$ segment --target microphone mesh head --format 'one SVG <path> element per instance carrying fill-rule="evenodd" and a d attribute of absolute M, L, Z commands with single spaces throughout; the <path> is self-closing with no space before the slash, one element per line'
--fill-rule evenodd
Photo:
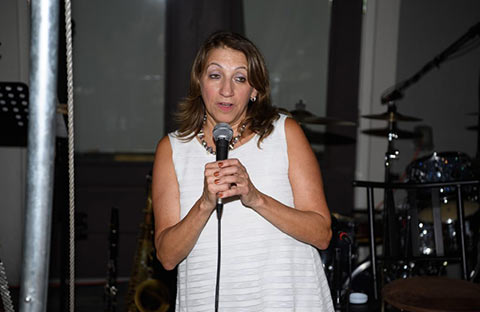
<path fill-rule="evenodd" d="M 233 135 L 233 130 L 229 124 L 225 123 L 219 123 L 217 124 L 216 124 L 213 130 L 213 137 L 215 142 L 220 139 L 224 139 L 228 142 L 232 139 Z"/>

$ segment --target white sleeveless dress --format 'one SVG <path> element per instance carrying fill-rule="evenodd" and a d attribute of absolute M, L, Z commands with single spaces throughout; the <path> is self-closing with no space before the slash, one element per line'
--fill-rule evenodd
<path fill-rule="evenodd" d="M 318 251 L 313 247 L 297 240 L 282 232 L 250 208 L 244 207 L 238 199 L 224 204 L 222 223 L 221 267 L 220 282 L 219 311 L 270 311 L 274 312 L 291 311 L 333 311 L 331 295 Z M 214 311 L 215 295 L 217 260 L 217 220 L 215 212 L 210 218 L 192 251 L 178 266 L 176 312 L 187 312 Z M 284 127 L 286 115 L 281 116 L 275 123 L 275 130 L 261 143 L 261 150 L 257 146 L 258 136 L 229 152 L 229 158 L 238 158 L 246 168 L 253 183 L 260 191 L 293 208 L 293 196 L 288 177 L 288 163 L 287 147 Z M 173 132 L 169 136 L 173 153 L 173 159 L 180 192 L 181 218 L 184 217 L 202 194 L 204 166 L 207 162 L 215 162 L 215 156 L 208 154 L 202 145 L 195 139 L 188 142 L 180 141 Z"/>

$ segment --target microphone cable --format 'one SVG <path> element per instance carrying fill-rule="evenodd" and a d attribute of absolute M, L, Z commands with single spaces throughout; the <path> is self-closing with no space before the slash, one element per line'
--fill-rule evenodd
<path fill-rule="evenodd" d="M 217 258 L 217 268 L 216 277 L 215 298 L 215 312 L 219 311 L 218 310 L 219 302 L 220 279 L 221 257 L 221 220 L 223 207 L 223 203 L 219 201 L 217 201 L 216 207 L 218 226 L 218 231 L 217 238 L 218 236 Z"/>

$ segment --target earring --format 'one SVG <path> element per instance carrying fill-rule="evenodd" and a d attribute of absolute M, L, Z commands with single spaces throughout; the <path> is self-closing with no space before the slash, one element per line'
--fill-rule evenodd
<path fill-rule="evenodd" d="M 255 96 L 251 97 L 250 100 L 251 102 L 255 102 L 257 99 L 257 97 Z"/>

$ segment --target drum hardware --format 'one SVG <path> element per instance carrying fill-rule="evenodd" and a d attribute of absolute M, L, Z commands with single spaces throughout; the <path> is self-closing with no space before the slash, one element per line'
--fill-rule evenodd
<path fill-rule="evenodd" d="M 399 256 L 399 243 L 396 236 L 398 232 L 398 228 L 395 219 L 395 207 L 393 193 L 393 189 L 384 189 L 384 217 L 383 215 L 384 222 L 384 256 L 388 257 L 392 256 L 398 258 Z M 388 121 L 388 141 L 387 150 L 385 154 L 385 177 L 384 179 L 385 183 L 392 182 L 391 163 L 392 160 L 398 159 L 399 155 L 399 151 L 394 148 L 394 140 L 399 139 L 397 125 L 397 121 L 390 119 Z M 397 112 L 395 104 L 391 101 L 388 105 L 388 112 L 391 114 Z"/>
<path fill-rule="evenodd" d="M 342 250 L 338 245 L 335 249 L 334 281 L 335 296 L 334 297 L 334 304 L 336 309 L 342 309 L 342 302 L 345 302 L 347 300 L 341 300 L 344 298 L 348 298 L 350 294 L 350 285 L 346 288 L 342 288 L 342 273 L 340 270 L 340 265 L 342 257 Z M 348 276 L 351 281 L 352 267 L 352 241 L 346 232 L 337 233 L 337 238 L 339 242 L 347 245 L 348 252 L 347 256 L 348 270 Z"/>
<path fill-rule="evenodd" d="M 401 129 L 396 128 L 392 131 L 391 129 L 387 128 L 374 128 L 370 129 L 362 130 L 362 133 L 369 135 L 371 135 L 381 137 L 387 137 L 391 136 L 395 139 L 417 139 L 421 137 L 421 134 L 419 133 L 414 132 L 405 130 L 399 130 Z"/>
<path fill-rule="evenodd" d="M 480 270 L 480 251 L 478 255 L 477 253 L 477 263 L 474 269 L 470 272 L 469 279 L 469 280 L 473 282 L 477 282 L 478 283 L 477 277 Z"/>
<path fill-rule="evenodd" d="M 363 118 L 379 120 L 384 120 L 388 122 L 387 128 L 366 129 L 361 131 L 366 134 L 370 135 L 386 137 L 388 140 L 387 150 L 384 159 L 385 172 L 384 177 L 384 183 L 392 182 L 393 176 L 391 169 L 391 165 L 392 161 L 398 159 L 400 154 L 399 150 L 394 147 L 394 141 L 398 139 L 411 139 L 419 137 L 419 133 L 401 130 L 397 126 L 397 122 L 402 121 L 416 122 L 421 120 L 420 118 L 399 114 L 393 99 L 388 100 L 388 108 L 387 112 L 381 114 L 363 115 Z M 399 247 L 396 241 L 397 227 L 395 223 L 395 212 L 392 189 L 385 189 L 384 196 L 384 244 L 386 256 L 399 256 L 398 251 Z"/>
<path fill-rule="evenodd" d="M 310 112 L 306 110 L 306 104 L 300 99 L 299 102 L 295 104 L 295 109 L 289 112 L 293 117 L 295 119 L 301 124 L 323 125 L 332 126 L 356 126 L 355 122 L 348 121 L 330 117 L 321 117 L 317 116 Z"/>

